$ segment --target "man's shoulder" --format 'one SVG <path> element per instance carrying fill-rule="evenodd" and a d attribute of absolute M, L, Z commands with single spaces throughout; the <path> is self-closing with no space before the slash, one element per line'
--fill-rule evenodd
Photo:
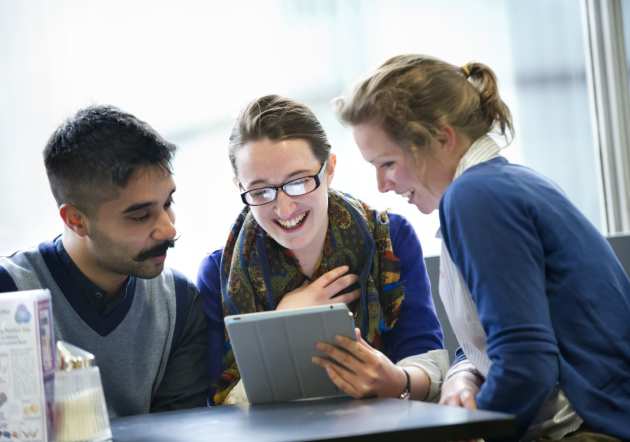
<path fill-rule="evenodd" d="M 54 240 L 44 242 L 17 250 L 8 255 L 0 255 L 0 266 L 5 268 L 13 266 L 19 266 L 17 267 L 32 269 L 34 261 L 42 257 L 43 255 L 52 253 L 55 247 Z"/>
<path fill-rule="evenodd" d="M 198 291 L 193 281 L 181 272 L 173 268 L 168 268 L 164 270 L 169 271 L 172 275 L 174 282 L 176 293 L 180 296 L 185 296 L 192 299 L 198 295 Z"/>
<path fill-rule="evenodd" d="M 15 251 L 8 255 L 0 255 L 0 266 L 4 266 L 8 262 L 19 263 L 23 261 L 24 257 L 28 257 L 26 256 L 41 254 L 40 249 L 41 245 L 19 249 Z"/>
<path fill-rule="evenodd" d="M 17 291 L 18 288 L 13 278 L 6 269 L 2 266 L 2 262 L 0 262 L 0 293 Z"/>
<path fill-rule="evenodd" d="M 7 256 L 0 256 L 0 292 L 4 292 L 29 289 L 30 288 L 37 288 L 40 284 L 37 277 L 35 266 L 46 264 L 41 257 L 41 253 L 38 246 L 17 251 Z"/>
<path fill-rule="evenodd" d="M 198 290 L 191 280 L 178 270 L 166 266 L 163 271 L 157 276 L 151 279 L 135 278 L 135 297 L 141 296 L 142 303 L 155 304 L 157 308 L 161 310 L 166 314 L 175 318 L 176 335 L 179 335 L 187 317 L 198 301 L 199 295 Z"/>
<path fill-rule="evenodd" d="M 173 342 L 175 346 L 179 345 L 181 340 L 191 329 L 204 328 L 208 325 L 202 309 L 199 304 L 200 300 L 199 291 L 193 282 L 181 272 L 172 268 L 165 268 L 161 275 L 173 281 L 173 292 L 175 300 L 175 322 Z"/>

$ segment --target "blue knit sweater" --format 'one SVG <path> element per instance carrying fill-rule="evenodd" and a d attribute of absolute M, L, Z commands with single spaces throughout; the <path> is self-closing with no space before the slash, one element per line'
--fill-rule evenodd
<path fill-rule="evenodd" d="M 487 351 L 492 364 L 487 377 L 476 399 L 479 408 L 516 414 L 520 431 L 524 432 L 541 405 L 556 385 L 560 386 L 579 415 L 591 429 L 630 440 L 630 281 L 606 240 L 552 183 L 527 168 L 513 165 L 500 157 L 470 168 L 447 189 L 440 203 L 441 231 L 448 250 L 471 292 L 487 337 Z"/>

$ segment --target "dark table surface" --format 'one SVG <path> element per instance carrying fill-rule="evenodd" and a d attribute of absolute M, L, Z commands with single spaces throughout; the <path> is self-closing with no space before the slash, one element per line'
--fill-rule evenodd
<path fill-rule="evenodd" d="M 249 406 L 245 405 L 194 409 L 121 418 L 112 420 L 112 430 L 115 442 L 168 441 L 182 442 L 207 441 L 245 441 L 250 440 L 258 442 L 338 439 L 349 440 L 401 440 L 430 441 L 509 437 L 512 433 L 514 421 L 511 415 L 482 411 L 469 411 L 464 409 L 420 402 L 394 399 L 377 399 L 355 400 L 346 398 L 317 400 Z"/>

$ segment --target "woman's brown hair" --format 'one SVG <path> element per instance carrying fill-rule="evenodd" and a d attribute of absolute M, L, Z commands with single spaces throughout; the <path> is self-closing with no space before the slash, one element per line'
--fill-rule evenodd
<path fill-rule="evenodd" d="M 235 174 L 237 173 L 236 160 L 236 152 L 246 143 L 267 138 L 272 141 L 279 141 L 289 139 L 303 139 L 307 141 L 314 155 L 322 165 L 328 159 L 331 147 L 323 128 L 313 112 L 305 105 L 296 101 L 276 95 L 267 95 L 254 100 L 245 107 L 234 124 L 229 140 L 229 156 Z"/>
<path fill-rule="evenodd" d="M 422 55 L 399 55 L 388 60 L 372 74 L 357 85 L 349 97 L 336 99 L 337 113 L 342 122 L 353 126 L 363 123 L 373 123 L 379 125 L 389 136 L 403 147 L 413 151 L 428 145 L 443 125 L 447 124 L 460 131 L 473 141 L 494 129 L 509 142 L 513 138 L 514 132 L 510 110 L 500 97 L 494 72 L 486 65 L 474 62 L 458 67 L 434 58 Z"/>

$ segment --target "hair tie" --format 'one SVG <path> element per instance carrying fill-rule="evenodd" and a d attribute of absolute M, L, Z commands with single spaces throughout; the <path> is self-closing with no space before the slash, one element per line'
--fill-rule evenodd
<path fill-rule="evenodd" d="M 467 63 L 466 65 L 462 66 L 461 69 L 462 73 L 464 74 L 465 78 L 468 78 L 470 75 L 470 69 Z"/>

